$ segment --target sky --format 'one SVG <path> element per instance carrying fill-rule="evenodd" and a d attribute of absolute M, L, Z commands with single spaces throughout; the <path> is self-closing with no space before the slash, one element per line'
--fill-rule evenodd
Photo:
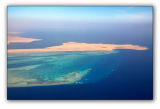
<path fill-rule="evenodd" d="M 134 7 L 130 7 L 106 6 L 93 6 L 79 7 L 81 6 L 76 7 L 72 6 L 73 7 L 57 6 L 9 6 L 8 9 L 8 31 L 11 32 L 19 32 L 36 29 L 73 29 L 77 28 L 77 29 L 81 28 L 90 27 L 97 25 L 109 24 L 138 23 L 151 23 L 152 21 L 152 7 L 150 6 Z"/>

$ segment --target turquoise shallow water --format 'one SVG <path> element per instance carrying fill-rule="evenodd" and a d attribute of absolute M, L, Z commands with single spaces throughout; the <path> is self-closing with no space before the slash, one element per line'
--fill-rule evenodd
<path fill-rule="evenodd" d="M 8 57 L 8 86 L 11 87 L 37 86 L 52 85 L 73 84 L 83 84 L 95 82 L 99 81 L 107 77 L 108 73 L 109 74 L 117 68 L 119 63 L 118 64 L 119 59 L 115 56 L 116 52 L 93 51 L 87 52 L 89 51 L 77 52 L 79 51 L 75 51 L 71 52 L 54 52 L 46 53 L 24 54 L 9 54 Z"/>

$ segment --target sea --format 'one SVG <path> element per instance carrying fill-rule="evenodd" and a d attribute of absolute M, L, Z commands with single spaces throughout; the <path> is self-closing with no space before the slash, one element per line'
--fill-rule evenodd
<path fill-rule="evenodd" d="M 8 54 L 8 81 L 17 81 L 12 77 L 23 78 L 21 77 L 31 78 L 35 78 L 38 80 L 35 82 L 31 82 L 32 85 L 27 86 L 23 83 L 17 82 L 17 84 L 8 84 L 7 93 L 7 99 L 10 100 L 152 100 L 153 98 L 153 46 L 152 25 L 150 24 L 137 25 L 136 23 L 131 25 L 125 25 L 125 28 L 118 26 L 114 26 L 110 29 L 111 28 L 98 28 L 75 30 L 67 29 L 69 30 L 29 30 L 19 34 L 23 37 L 43 39 L 39 41 L 28 43 L 12 43 L 8 45 L 8 49 L 19 49 L 42 48 L 53 46 L 60 45 L 65 42 L 93 43 L 116 44 L 131 44 L 135 45 L 144 46 L 148 48 L 147 50 L 127 50 L 117 49 L 112 52 L 97 51 L 87 52 L 55 52 L 34 54 Z M 56 84 L 51 84 L 53 82 Z M 64 81 L 64 77 L 66 81 Z"/>

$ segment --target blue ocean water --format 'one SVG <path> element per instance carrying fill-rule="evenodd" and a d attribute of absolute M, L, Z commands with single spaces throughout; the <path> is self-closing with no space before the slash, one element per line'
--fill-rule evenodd
<path fill-rule="evenodd" d="M 136 51 L 132 52 L 129 50 L 120 50 L 122 51 L 118 54 L 113 54 L 119 56 L 123 58 L 123 62 L 121 58 L 121 65 L 120 63 L 118 69 L 112 72 L 105 78 L 100 81 L 86 84 L 71 84 L 67 85 L 49 86 L 26 87 L 22 87 L 8 88 L 8 99 L 12 100 L 13 99 L 23 99 L 23 100 L 28 99 L 32 99 L 32 100 L 36 99 L 40 100 L 45 99 L 51 100 L 49 99 L 54 99 L 58 100 L 63 99 L 63 100 L 68 99 L 72 100 L 73 99 L 90 99 L 88 100 L 97 99 L 118 99 L 116 100 L 121 99 L 123 100 L 128 99 L 144 99 L 144 100 L 153 98 L 153 80 L 152 69 L 153 71 L 152 62 L 152 54 L 147 51 Z M 102 64 L 98 64 L 92 69 L 94 73 L 99 73 L 104 72 L 105 68 L 108 67 L 106 63 L 100 63 Z M 105 62 L 105 55 L 100 58 Z M 90 77 L 93 78 L 94 80 L 94 77 Z M 150 59 L 145 59 L 148 58 Z"/>
<path fill-rule="evenodd" d="M 118 29 L 114 28 L 115 31 L 105 30 L 100 30 L 96 29 L 96 31 L 91 30 L 83 31 L 71 31 L 66 30 L 66 32 L 54 31 L 47 30 L 42 32 L 38 31 L 31 31 L 21 35 L 24 37 L 29 37 L 36 36 L 36 38 L 43 38 L 43 40 L 26 44 L 22 43 L 15 43 L 8 46 L 9 49 L 19 48 L 42 48 L 50 46 L 59 45 L 65 42 L 72 41 L 76 42 L 97 43 L 102 43 L 125 44 L 134 44 L 142 46 L 147 46 L 148 50 L 141 51 L 131 50 L 117 50 L 117 53 L 106 54 L 100 55 L 85 56 L 85 58 L 80 58 L 74 65 L 75 70 L 76 68 L 84 70 L 84 69 L 91 68 L 91 70 L 79 81 L 83 84 L 74 84 L 55 85 L 43 86 L 21 87 L 8 87 L 7 94 L 7 98 L 10 100 L 63 100 L 109 100 L 149 100 L 153 99 L 153 64 L 152 31 L 151 26 L 146 27 L 146 25 L 132 25 L 128 27 L 128 31 L 124 28 Z M 26 58 L 25 56 L 20 56 L 12 58 L 12 56 L 8 58 L 8 70 L 12 68 L 21 67 L 31 65 L 43 64 L 45 62 L 41 60 L 37 61 L 24 62 L 15 64 L 9 62 L 15 61 L 19 61 Z M 67 69 L 69 73 L 72 69 Z M 44 68 L 50 66 L 46 65 Z"/>

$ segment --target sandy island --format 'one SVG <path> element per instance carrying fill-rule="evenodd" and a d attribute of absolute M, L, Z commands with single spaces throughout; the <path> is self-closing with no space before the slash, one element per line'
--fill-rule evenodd
<path fill-rule="evenodd" d="M 68 42 L 66 43 L 61 44 L 63 45 L 49 47 L 45 48 L 35 49 L 10 49 L 9 48 L 8 53 L 30 53 L 45 52 L 61 51 L 111 51 L 115 49 L 124 49 L 139 50 L 144 50 L 148 49 L 146 47 L 138 46 L 139 45 L 124 44 L 120 45 L 122 44 L 96 44 L 84 43 L 72 42 Z"/>

